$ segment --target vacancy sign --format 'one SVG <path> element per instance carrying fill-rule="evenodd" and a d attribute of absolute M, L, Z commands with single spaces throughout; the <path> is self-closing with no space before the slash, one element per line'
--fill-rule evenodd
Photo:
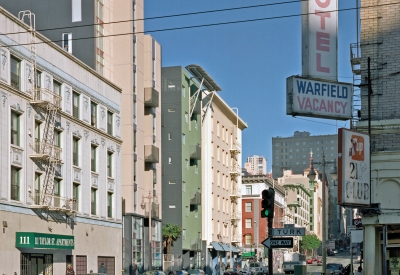
<path fill-rule="evenodd" d="M 352 116 L 352 110 L 353 90 L 352 85 L 348 83 L 327 81 L 296 76 L 287 77 L 286 83 L 287 89 L 287 103 L 286 114 L 294 116 L 303 116 L 325 118 L 339 120 L 349 120 Z"/>
<path fill-rule="evenodd" d="M 338 188 L 338 204 L 345 206 L 366 206 L 370 205 L 370 154 L 370 139 L 368 135 L 340 127 L 338 137 Z"/>
<path fill-rule="evenodd" d="M 310 0 L 302 2 L 302 75 L 315 78 L 328 79 L 333 81 L 337 80 L 337 57 L 338 53 L 337 49 L 338 11 L 337 13 L 338 5 L 337 0 Z"/>

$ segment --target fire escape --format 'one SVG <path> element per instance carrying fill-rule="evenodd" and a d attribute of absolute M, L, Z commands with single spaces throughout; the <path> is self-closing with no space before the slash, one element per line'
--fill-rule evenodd
<path fill-rule="evenodd" d="M 361 79 L 361 60 L 360 47 L 359 43 L 354 43 L 350 45 L 350 61 L 352 69 L 353 75 L 353 85 L 354 89 L 353 98 L 353 110 L 351 122 L 351 128 L 354 128 L 356 123 L 360 118 L 361 102 L 361 93 L 360 89 Z"/>
<path fill-rule="evenodd" d="M 241 243 L 241 236 L 239 236 L 239 232 L 238 227 L 240 224 L 241 217 L 241 213 L 239 210 L 239 200 L 241 196 L 241 192 L 239 184 L 239 178 L 241 174 L 241 169 L 239 160 L 238 160 L 240 152 L 241 146 L 237 139 L 237 133 L 238 129 L 236 124 L 233 131 L 236 137 L 233 140 L 231 145 L 230 152 L 232 160 L 232 166 L 230 167 L 231 185 L 232 186 L 231 191 L 230 197 L 231 201 L 231 215 L 230 219 L 232 227 L 231 238 L 232 243 Z"/>
<path fill-rule="evenodd" d="M 33 151 L 30 157 L 35 163 L 44 170 L 44 178 L 40 193 L 32 192 L 31 187 L 28 188 L 29 196 L 34 203 L 30 208 L 42 219 L 49 221 L 54 221 L 58 223 L 67 222 L 69 217 L 71 221 L 75 212 L 73 210 L 73 200 L 65 199 L 65 203 L 61 206 L 60 196 L 54 196 L 54 179 L 56 166 L 61 162 L 61 148 L 54 145 L 54 131 L 56 118 L 61 107 L 61 97 L 51 90 L 51 81 L 46 81 L 44 89 L 37 86 L 39 79 L 35 79 L 36 75 L 36 42 L 35 15 L 29 11 L 22 11 L 17 15 L 21 21 L 29 21 L 29 28 L 28 33 L 30 41 L 30 59 L 33 69 L 29 72 L 28 81 L 30 81 L 33 87 L 29 92 L 31 95 L 30 105 L 45 117 L 43 135 L 37 140 L 33 144 L 29 144 Z"/>

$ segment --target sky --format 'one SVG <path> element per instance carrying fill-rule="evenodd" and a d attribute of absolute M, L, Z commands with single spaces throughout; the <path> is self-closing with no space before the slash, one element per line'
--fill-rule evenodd
<path fill-rule="evenodd" d="M 242 157 L 244 162 L 248 156 L 261 155 L 267 159 L 267 171 L 271 171 L 272 159 L 272 137 L 290 137 L 297 131 L 307 131 L 314 135 L 337 134 L 337 129 L 343 127 L 349 128 L 349 121 L 341 121 L 290 116 L 286 114 L 286 78 L 293 75 L 301 75 L 301 15 L 301 3 L 297 0 L 254 0 L 246 1 L 224 0 L 170 0 L 166 1 L 154 0 L 145 0 L 145 31 L 153 36 L 162 46 L 162 67 L 196 64 L 202 66 L 223 90 L 219 94 L 230 107 L 237 107 L 241 118 L 247 123 L 248 128 L 243 131 L 242 142 Z M 356 42 L 356 13 L 354 9 L 346 11 L 339 10 L 356 8 L 356 0 L 338 0 L 339 11 L 338 20 L 338 80 L 344 82 L 352 82 L 352 74 L 350 64 L 350 44 Z M 146 19 L 153 17 L 218 10 L 274 3 L 281 3 L 268 6 L 227 11 L 209 12 L 200 14 L 156 19 Z M 281 18 L 176 30 L 165 30 L 175 28 L 236 21 L 245 21 L 262 18 L 279 17 L 285 17 Z M 294 3 L 282 3 L 292 1 Z"/>

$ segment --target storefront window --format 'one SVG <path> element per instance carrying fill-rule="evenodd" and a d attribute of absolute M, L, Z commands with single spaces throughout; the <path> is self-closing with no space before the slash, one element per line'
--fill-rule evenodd
<path fill-rule="evenodd" d="M 136 265 L 140 273 L 144 272 L 143 267 L 143 219 L 141 218 L 132 218 L 132 265 L 134 266 Z"/>

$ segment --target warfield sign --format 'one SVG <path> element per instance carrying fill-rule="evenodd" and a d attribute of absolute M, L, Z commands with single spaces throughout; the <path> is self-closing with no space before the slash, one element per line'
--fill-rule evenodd
<path fill-rule="evenodd" d="M 295 76 L 287 77 L 287 114 L 295 116 L 299 115 L 304 116 L 335 119 L 342 120 L 350 119 L 352 115 L 352 108 L 353 90 L 352 85 L 348 83 L 324 81 L 316 79 L 312 79 Z"/>
<path fill-rule="evenodd" d="M 338 204 L 345 206 L 365 206 L 370 205 L 370 194 L 371 190 L 370 179 L 370 139 L 368 135 L 342 128 L 340 127 L 338 137 L 338 158 L 339 162 L 338 167 Z"/>
<path fill-rule="evenodd" d="M 315 78 L 328 79 L 333 81 L 337 79 L 337 30 L 338 23 L 337 6 L 338 8 L 337 0 L 310 0 L 302 2 L 302 75 L 305 76 Z"/>

